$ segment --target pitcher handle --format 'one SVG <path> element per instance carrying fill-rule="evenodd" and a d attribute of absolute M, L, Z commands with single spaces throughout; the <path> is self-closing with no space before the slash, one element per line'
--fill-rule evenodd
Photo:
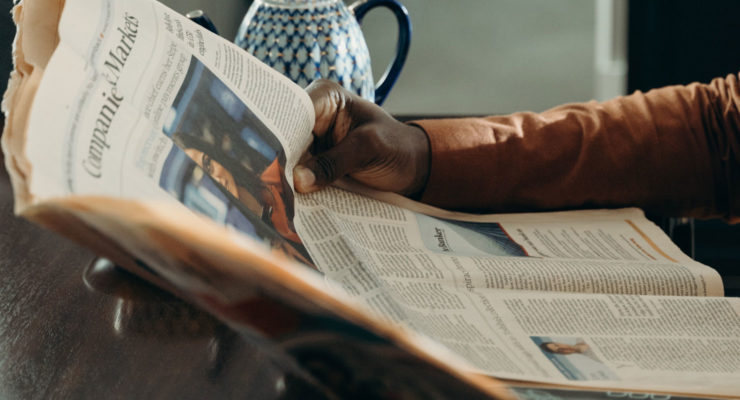
<path fill-rule="evenodd" d="M 209 17 L 205 13 L 204 11 L 199 9 L 188 12 L 185 16 L 202 27 L 218 35 L 218 32 L 215 26 Z"/>
<path fill-rule="evenodd" d="M 394 85 L 406 60 L 410 44 L 412 31 L 411 22 L 406 8 L 399 2 L 395 0 L 360 0 L 349 6 L 350 10 L 354 13 L 356 20 L 360 23 L 367 12 L 376 7 L 383 6 L 391 10 L 396 17 L 399 27 L 396 54 L 393 60 L 384 73 L 375 87 L 375 100 L 376 104 L 381 105 Z"/>

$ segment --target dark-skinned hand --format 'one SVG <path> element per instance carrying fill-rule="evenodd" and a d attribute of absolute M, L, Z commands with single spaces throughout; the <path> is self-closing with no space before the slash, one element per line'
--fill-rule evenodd
<path fill-rule="evenodd" d="M 304 193 L 313 192 L 343 177 L 347 176 L 367 186 L 378 190 L 395 192 L 407 196 L 417 195 L 424 189 L 429 173 L 430 145 L 426 133 L 419 127 L 405 124 L 395 119 L 378 106 L 330 81 L 320 80 L 314 82 L 306 89 L 314 105 L 316 117 L 313 133 L 314 139 L 309 152 L 294 170 L 294 183 L 297 190 Z"/>

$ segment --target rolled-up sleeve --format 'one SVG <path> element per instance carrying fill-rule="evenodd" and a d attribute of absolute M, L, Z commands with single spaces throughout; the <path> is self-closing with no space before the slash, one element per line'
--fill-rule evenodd
<path fill-rule="evenodd" d="M 428 133 L 432 150 L 430 176 L 420 200 L 442 207 L 477 212 L 571 209 L 575 208 L 639 206 L 649 212 L 664 215 L 724 218 L 732 222 L 740 222 L 740 75 L 730 75 L 707 84 L 697 83 L 685 86 L 672 86 L 601 102 L 568 104 L 540 113 L 520 113 L 482 118 L 445 119 L 413 121 Z"/>

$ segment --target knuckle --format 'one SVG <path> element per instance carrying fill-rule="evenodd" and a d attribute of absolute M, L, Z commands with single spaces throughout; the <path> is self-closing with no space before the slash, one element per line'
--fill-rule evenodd
<path fill-rule="evenodd" d="M 337 174 L 338 170 L 336 161 L 332 158 L 328 157 L 325 155 L 320 155 L 316 157 L 315 162 L 316 167 L 315 172 L 317 179 L 322 182 L 332 182 L 338 178 Z"/>
<path fill-rule="evenodd" d="M 313 84 L 317 85 L 319 87 L 324 87 L 331 88 L 338 87 L 340 86 L 336 83 L 328 79 L 322 78 L 316 80 Z"/>
<path fill-rule="evenodd" d="M 332 81 L 323 78 L 313 81 L 305 90 L 312 96 L 319 96 L 328 94 L 339 91 L 343 88 L 336 83 Z"/>

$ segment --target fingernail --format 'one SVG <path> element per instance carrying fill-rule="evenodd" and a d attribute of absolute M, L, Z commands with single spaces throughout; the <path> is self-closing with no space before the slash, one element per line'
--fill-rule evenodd
<path fill-rule="evenodd" d="M 313 188 L 316 179 L 314 173 L 309 169 L 303 166 L 296 166 L 294 170 L 294 175 L 296 182 L 296 186 L 301 190 L 309 190 Z"/>

